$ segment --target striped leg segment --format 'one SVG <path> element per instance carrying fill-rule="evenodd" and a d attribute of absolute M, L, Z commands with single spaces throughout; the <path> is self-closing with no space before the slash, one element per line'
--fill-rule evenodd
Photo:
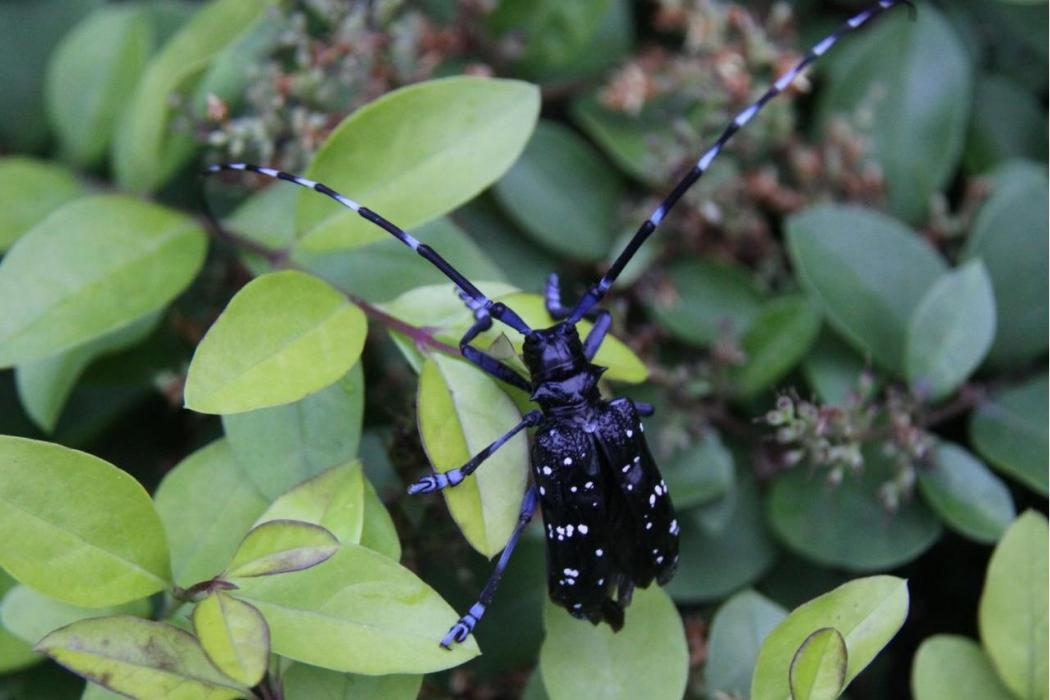
<path fill-rule="evenodd" d="M 564 306 L 562 303 L 559 276 L 555 273 L 551 273 L 547 281 L 545 288 L 545 306 L 552 319 L 557 320 L 561 320 L 569 317 L 572 312 L 572 307 Z M 588 320 L 596 321 L 600 314 L 597 310 L 593 309 L 583 316 Z"/>
<path fill-rule="evenodd" d="M 612 316 L 608 311 L 602 310 L 598 315 L 595 321 L 595 324 L 585 339 L 583 346 L 585 355 L 588 360 L 592 360 L 596 354 L 605 338 L 610 328 L 612 320 Z"/>
<path fill-rule="evenodd" d="M 449 631 L 441 642 L 442 647 L 449 649 L 453 643 L 462 643 L 473 630 L 491 602 L 508 565 L 514 549 L 524 529 L 531 519 L 537 503 L 537 491 L 535 486 L 530 486 L 523 499 L 518 522 L 506 545 L 494 570 L 482 591 L 477 602 L 469 610 Z"/>
<path fill-rule="evenodd" d="M 532 390 L 530 383 L 510 367 L 469 344 L 477 335 L 491 327 L 492 321 L 487 311 L 475 311 L 476 321 L 460 341 L 459 345 L 462 356 L 487 374 L 528 392 Z M 492 308 L 501 307 L 506 308 L 500 303 L 495 303 Z"/>
<path fill-rule="evenodd" d="M 852 17 L 824 39 L 812 47 L 802 60 L 778 79 L 757 101 L 738 114 L 709 149 L 704 152 L 692 169 L 685 175 L 639 229 L 599 282 L 586 293 L 569 316 L 571 322 L 578 321 L 599 302 L 630 260 L 683 195 L 704 173 L 737 131 L 743 127 L 772 99 L 786 89 L 805 68 L 823 55 L 846 34 L 859 28 L 883 12 L 897 5 L 906 4 L 913 7 L 909 0 L 880 0 L 878 3 Z"/>
<path fill-rule="evenodd" d="M 453 487 L 459 484 L 470 475 L 490 456 L 521 430 L 537 425 L 542 417 L 542 412 L 538 410 L 527 412 L 519 423 L 498 439 L 483 449 L 462 466 L 443 473 L 436 473 L 423 477 L 409 487 L 408 493 L 412 495 L 437 491 L 449 487 Z"/>
<path fill-rule="evenodd" d="M 457 286 L 461 291 L 477 303 L 491 309 L 495 305 L 481 291 L 434 250 L 380 215 L 321 183 L 279 170 L 245 163 L 224 163 L 209 166 L 206 170 L 206 174 L 212 174 L 224 171 L 246 171 L 289 182 L 315 191 L 332 199 L 341 205 L 354 211 L 363 218 L 391 234 L 437 268 Z M 508 325 L 523 334 L 529 333 L 531 329 L 515 314 L 504 307 L 503 313 L 491 312 L 492 317 Z"/>

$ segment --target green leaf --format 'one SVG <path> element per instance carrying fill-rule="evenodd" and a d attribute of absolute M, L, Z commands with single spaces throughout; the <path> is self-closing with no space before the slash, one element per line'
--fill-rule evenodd
<path fill-rule="evenodd" d="M 814 631 L 829 627 L 838 631 L 845 641 L 848 661 L 842 687 L 846 686 L 865 668 L 900 629 L 908 612 L 909 598 L 906 581 L 892 576 L 876 576 L 851 581 L 797 608 L 767 636 L 758 657 L 750 696 L 756 700 L 786 700 L 791 697 L 789 687 L 789 669 L 797 650 Z"/>
<path fill-rule="evenodd" d="M 874 211 L 853 207 L 820 205 L 790 217 L 787 224 L 789 254 L 805 289 L 824 311 L 830 323 L 858 350 L 886 368 L 898 372 L 903 371 L 906 336 L 911 313 L 934 283 L 947 270 L 944 262 L 930 246 L 900 223 Z"/>
<path fill-rule="evenodd" d="M 128 348 L 141 342 L 155 329 L 162 318 L 162 314 L 158 312 L 144 317 L 122 328 L 54 356 L 27 362 L 16 367 L 16 384 L 20 400 L 25 411 L 42 430 L 52 433 L 64 406 L 77 381 L 86 368 L 99 357 Z"/>
<path fill-rule="evenodd" d="M 807 354 L 802 364 L 802 371 L 811 389 L 825 402 L 833 405 L 844 406 L 853 394 L 855 395 L 859 387 L 859 381 L 867 368 L 864 361 L 856 352 L 837 337 L 825 330 Z"/>
<path fill-rule="evenodd" d="M 161 697 L 171 700 L 224 700 L 244 697 L 249 690 L 223 675 L 211 664 L 195 638 L 174 626 L 127 616 L 113 616 L 79 621 L 49 634 L 35 648 L 77 674 L 109 689 L 133 697 Z"/>
<path fill-rule="evenodd" d="M 0 674 L 6 674 L 34 664 L 40 661 L 41 657 L 33 651 L 32 647 L 21 638 L 5 628 L 0 614 Z M 18 586 L 17 582 L 8 575 L 4 570 L 0 567 L 0 601 L 10 591 Z"/>
<path fill-rule="evenodd" d="M 65 203 L 84 195 L 86 191 L 72 172 L 64 168 L 45 161 L 22 157 L 0 157 L 0 252 L 7 250 L 19 237 Z"/>
<path fill-rule="evenodd" d="M 949 527 L 978 542 L 995 543 L 1015 517 L 1016 511 L 1008 488 L 987 467 L 964 448 L 949 442 L 942 442 L 937 446 L 932 467 L 920 467 L 918 471 L 919 487 L 924 499 Z"/>
<path fill-rule="evenodd" d="M 723 443 L 717 431 L 707 430 L 702 439 L 666 457 L 659 456 L 660 469 L 672 495 L 675 507 L 680 511 L 721 498 L 734 486 L 734 467 L 732 455 Z"/>
<path fill-rule="evenodd" d="M 821 316 L 806 298 L 800 295 L 779 297 L 767 303 L 753 320 L 741 340 L 741 347 L 747 359 L 744 365 L 734 368 L 731 374 L 732 380 L 742 397 L 750 397 L 772 386 L 800 362 L 816 339 L 821 327 Z"/>
<path fill-rule="evenodd" d="M 553 122 L 541 121 L 521 157 L 510 170 L 494 187 L 495 196 L 513 221 L 539 243 L 561 256 L 588 261 L 602 260 L 608 253 L 619 224 L 619 204 L 624 194 L 624 184 L 619 176 L 593 147 L 569 129 Z"/>
<path fill-rule="evenodd" d="M 880 485 L 892 477 L 892 465 L 873 446 L 864 451 L 865 467 L 859 476 L 848 474 L 840 484 L 834 486 L 812 477 L 803 466 L 777 476 L 768 497 L 767 510 L 772 529 L 787 546 L 807 559 L 822 564 L 859 572 L 885 570 L 906 563 L 926 551 L 942 535 L 939 520 L 920 499 L 904 500 L 895 513 L 889 514 L 876 495 Z"/>
<path fill-rule="evenodd" d="M 461 664 L 480 653 L 472 638 L 448 651 L 438 644 L 459 615 L 414 574 L 388 558 L 357 545 L 344 544 L 336 555 L 319 566 L 285 575 L 234 580 L 240 588 L 231 594 L 258 607 L 270 626 L 273 652 L 304 663 L 340 671 L 373 675 L 392 673 L 428 673 Z"/>
<path fill-rule="evenodd" d="M 46 144 L 48 131 L 41 86 L 49 56 L 64 34 L 83 17 L 102 4 L 102 0 L 36 0 L 32 2 L 0 3 L 0 83 L 4 87 L 3 100 L 0 100 L 0 144 L 5 152 L 41 150 Z"/>
<path fill-rule="evenodd" d="M 291 520 L 269 520 L 255 527 L 245 536 L 227 569 L 227 576 L 236 578 L 266 576 L 303 570 L 318 565 L 332 557 L 339 549 L 339 540 L 331 533 L 319 525 Z"/>
<path fill-rule="evenodd" d="M 777 557 L 777 548 L 766 527 L 753 475 L 738 468 L 734 488 L 720 501 L 698 508 L 693 508 L 678 514 L 681 527 L 680 543 L 681 559 L 676 576 L 667 587 L 668 592 L 679 602 L 693 603 L 719 600 L 755 581 L 773 566 Z"/>
<path fill-rule="evenodd" d="M 341 380 L 294 403 L 224 416 L 223 425 L 231 446 L 244 466 L 248 477 L 267 498 L 273 499 L 297 484 L 337 465 L 349 462 L 356 456 L 360 439 L 364 401 L 364 380 L 360 361 Z"/>
<path fill-rule="evenodd" d="M 55 50 L 49 62 L 44 90 L 49 119 L 58 137 L 64 156 L 77 165 L 88 166 L 102 158 L 115 132 L 118 116 L 133 92 L 152 48 L 152 30 L 147 13 L 141 6 L 119 6 L 100 8 L 69 32 Z"/>
<path fill-rule="evenodd" d="M 90 681 L 86 683 L 83 694 L 80 696 L 80 700 L 121 700 L 127 696 L 116 693 Z"/>
<path fill-rule="evenodd" d="M 646 589 L 635 591 L 632 603 L 626 610 L 624 628 L 616 634 L 608 626 L 584 624 L 548 600 L 544 612 L 544 621 L 547 635 L 540 653 L 540 667 L 547 692 L 551 700 L 589 698 L 593 700 L 631 698 L 681 700 L 685 691 L 688 672 L 688 651 L 682 622 L 672 601 L 662 589 L 654 585 Z"/>
<path fill-rule="evenodd" d="M 137 192 L 153 191 L 163 184 L 194 150 L 194 141 L 188 131 L 177 131 L 170 125 L 176 110 L 172 104 L 186 101 L 189 94 L 221 51 L 249 31 L 271 3 L 267 0 L 218 0 L 201 8 L 164 46 L 150 61 L 118 125 L 113 144 L 113 164 L 117 180 L 123 188 Z"/>
<path fill-rule="evenodd" d="M 253 686 L 260 682 L 266 673 L 270 655 L 268 626 L 262 615 L 254 606 L 234 598 L 220 590 L 207 596 L 196 605 L 192 614 L 193 628 L 206 655 L 222 673 L 244 686 Z"/>
<path fill-rule="evenodd" d="M 363 482 L 365 487 L 364 500 L 364 510 L 363 527 L 360 540 L 361 545 L 397 561 L 401 558 L 401 546 L 395 525 L 390 515 L 372 484 L 367 479 Z"/>
<path fill-rule="evenodd" d="M 391 236 L 351 249 L 314 252 L 297 250 L 293 257 L 294 261 L 335 285 L 339 289 L 372 302 L 386 302 L 416 287 L 441 284 L 448 288 L 448 279 L 441 271 L 420 258 L 416 252 Z M 410 231 L 420 242 L 429 245 L 446 259 L 454 262 L 456 269 L 472 281 L 506 281 L 504 271 L 491 259 L 491 230 L 486 228 L 480 246 L 459 227 L 460 209 L 455 224 L 449 218 L 438 218 Z M 544 265 L 544 274 L 553 268 Z M 269 188 L 268 190 L 297 188 Z"/>
<path fill-rule="evenodd" d="M 520 421 L 521 415 L 511 400 L 491 378 L 464 362 L 436 354 L 427 360 L 420 375 L 417 405 L 417 418 L 423 445 L 433 469 L 442 472 L 460 466 Z M 474 474 L 456 487 L 442 491 L 451 514 L 470 544 L 483 555 L 491 557 L 502 550 L 516 524 L 529 469 L 528 444 L 524 433 L 519 433 L 488 458 Z"/>
<path fill-rule="evenodd" d="M 206 235 L 191 218 L 159 206 L 121 195 L 102 195 L 82 198 L 65 205 L 22 237 L 0 263 L 0 366 L 8 366 L 55 355 L 123 327 L 167 304 L 192 281 L 204 260 Z"/>
<path fill-rule="evenodd" d="M 392 92 L 359 109 L 335 129 L 318 151 L 306 176 L 326 184 L 408 230 L 444 214 L 467 202 L 500 177 L 517 160 L 535 125 L 540 105 L 539 90 L 534 86 L 516 81 L 460 77 L 418 83 Z M 353 247 L 390 235 L 324 197 L 303 192 L 298 201 L 297 224 L 303 248 L 314 251 Z"/>
<path fill-rule="evenodd" d="M 945 398 L 961 386 L 980 363 L 988 351 L 995 336 L 996 316 L 995 301 L 991 281 L 981 261 L 973 261 L 945 274 L 929 289 L 912 315 L 905 346 L 905 376 L 919 393 L 928 395 L 934 400 Z"/>
<path fill-rule="evenodd" d="M 699 346 L 706 346 L 725 336 L 739 337 L 759 314 L 762 308 L 761 296 L 748 274 L 744 270 L 727 264 L 681 260 L 668 265 L 667 272 L 670 289 L 648 301 L 649 309 L 658 322 L 679 340 Z"/>
<path fill-rule="evenodd" d="M 750 685 L 755 663 L 763 640 L 787 615 L 787 611 L 757 592 L 745 589 L 732 597 L 721 606 L 712 619 L 708 641 L 708 654 L 704 667 L 705 688 L 712 694 L 720 692 L 731 697 L 745 697 Z"/>
<path fill-rule="evenodd" d="M 14 578 L 57 600 L 86 607 L 101 607 L 127 602 L 162 590 L 172 578 L 162 524 L 144 489 L 131 476 L 97 457 L 57 445 L 18 437 L 0 436 L 0 523 L 0 563 Z"/>
<path fill-rule="evenodd" d="M 826 64 L 827 83 L 820 92 L 817 117 L 824 124 L 835 114 L 850 113 L 863 109 L 869 111 L 874 153 L 884 172 L 891 211 L 909 222 L 919 222 L 927 213 L 931 197 L 949 183 L 961 155 L 968 121 L 972 87 L 971 65 L 965 49 L 947 20 L 935 7 L 926 6 L 913 22 L 905 11 L 890 13 L 868 30 L 837 47 Z"/>
<path fill-rule="evenodd" d="M 267 506 L 267 502 L 246 477 L 227 441 L 217 440 L 187 457 L 165 476 L 155 494 L 156 506 L 164 525 L 170 545 L 175 582 L 183 588 L 218 575 L 229 562 L 243 537 Z"/>
<path fill-rule="evenodd" d="M 1030 510 L 1021 515 L 1007 531 L 992 555 L 979 605 L 978 618 L 981 640 L 999 676 L 1010 690 L 1021 700 L 1043 700 L 1047 699 L 1048 651 L 1048 604 L 1047 600 L 1050 536 L 1045 516 Z"/>
<path fill-rule="evenodd" d="M 125 614 L 140 617 L 148 616 L 151 608 L 149 600 L 144 598 L 118 606 L 98 608 L 86 608 L 67 604 L 44 595 L 26 586 L 19 585 L 7 592 L 0 604 L 0 615 L 4 628 L 31 645 L 37 643 L 50 632 L 79 620 L 118 614 Z"/>
<path fill-rule="evenodd" d="M 186 407 L 202 413 L 235 413 L 293 402 L 334 383 L 355 364 L 360 356 L 367 330 L 364 314 L 343 295 L 326 283 L 308 274 L 291 270 L 267 274 L 255 279 L 238 292 L 198 346 L 188 372 L 185 390 Z"/>
<path fill-rule="evenodd" d="M 847 667 L 847 650 L 845 640 L 839 632 L 832 628 L 824 628 L 816 631 L 807 637 L 793 658 L 789 670 L 789 681 L 792 700 L 836 700 L 843 689 Z"/>
<path fill-rule="evenodd" d="M 1045 166 L 1025 161 L 1010 161 L 999 168 L 992 174 L 992 194 L 979 211 L 962 254 L 964 259 L 980 258 L 987 268 L 994 290 L 997 314 L 997 331 L 987 362 L 995 368 L 1016 368 L 1046 353 L 1048 342 L 1047 298 L 1050 293 L 1048 285 L 1048 210 L 1050 203 Z"/>
<path fill-rule="evenodd" d="M 520 48 L 510 67 L 515 73 L 530 79 L 563 83 L 594 75 L 615 64 L 631 47 L 633 31 L 631 5 L 625 0 L 584 0 L 568 3 L 551 0 L 503 0 L 486 18 L 494 43 L 508 42 Z"/>
<path fill-rule="evenodd" d="M 403 675 L 365 676 L 339 673 L 315 667 L 296 663 L 283 676 L 283 690 L 285 700 L 415 700 L 419 694 L 422 681 L 422 675 Z"/>
<path fill-rule="evenodd" d="M 275 520 L 290 520 L 313 524 L 321 527 L 336 537 L 339 542 L 358 544 L 362 538 L 365 510 L 365 488 L 361 465 L 355 462 L 328 470 L 300 484 L 275 500 L 257 521 L 256 525 Z"/>
<path fill-rule="evenodd" d="M 651 132 L 661 127 L 657 124 L 605 107 L 596 93 L 583 94 L 572 102 L 571 111 L 574 120 L 586 134 L 600 146 L 608 157 L 626 173 L 640 182 L 653 186 L 660 184 L 660 174 L 664 167 L 658 154 L 652 147 Z"/>
<path fill-rule="evenodd" d="M 912 669 L 911 688 L 915 700 L 955 700 L 966 697 L 980 698 L 984 700 L 1015 700 L 1014 696 L 1004 687 L 988 657 L 976 642 L 961 636 L 940 634 L 930 637 L 923 641 L 916 653 Z"/>
<path fill-rule="evenodd" d="M 970 436 L 977 451 L 995 467 L 1045 496 L 1048 492 L 1048 467 L 1047 456 L 1050 446 L 1048 435 L 1048 379 L 1045 373 L 1020 385 L 995 393 L 972 414 L 969 427 Z"/>
<path fill-rule="evenodd" d="M 977 77 L 973 105 L 973 115 L 968 129 L 964 159 L 965 168 L 972 173 L 980 173 L 1009 158 L 1024 158 L 1039 159 L 1047 150 L 1047 123 L 1042 107 L 1034 94 L 1004 75 L 984 74 Z"/>

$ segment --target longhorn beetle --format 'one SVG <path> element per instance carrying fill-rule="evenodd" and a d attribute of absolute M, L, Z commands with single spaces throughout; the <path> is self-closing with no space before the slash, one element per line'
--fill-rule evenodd
<path fill-rule="evenodd" d="M 634 588 L 668 583 L 677 568 L 679 527 L 667 488 L 649 451 L 640 417 L 653 414 L 652 406 L 623 398 L 604 400 L 597 385 L 604 368 L 591 363 L 609 329 L 612 316 L 596 306 L 637 251 L 685 193 L 701 177 L 736 132 L 745 125 L 774 97 L 785 90 L 804 68 L 828 51 L 841 37 L 898 4 L 913 4 L 907 0 L 882 0 L 851 18 L 812 48 L 794 67 L 781 76 L 757 101 L 739 113 L 642 225 L 602 278 L 572 307 L 562 305 L 558 276 L 552 273 L 546 284 L 546 308 L 556 323 L 547 329 L 532 329 L 510 308 L 487 297 L 434 250 L 377 213 L 320 183 L 274 169 L 242 163 L 215 164 L 206 171 L 249 171 L 290 182 L 326 195 L 394 236 L 448 276 L 475 319 L 458 346 L 464 358 L 489 375 L 528 392 L 540 408 L 527 412 L 519 423 L 460 467 L 426 476 L 411 485 L 409 494 L 432 492 L 460 484 L 509 439 L 525 428 L 537 428 L 531 452 L 533 483 L 524 493 L 519 520 L 478 600 L 440 642 L 446 649 L 468 637 L 488 607 L 520 536 L 539 501 L 545 526 L 549 593 L 552 600 L 578 618 L 620 629 Z M 490 328 L 494 319 L 524 336 L 523 356 L 530 375 L 528 379 L 470 344 L 478 334 Z M 585 340 L 580 338 L 574 325 L 585 317 L 595 322 Z"/>

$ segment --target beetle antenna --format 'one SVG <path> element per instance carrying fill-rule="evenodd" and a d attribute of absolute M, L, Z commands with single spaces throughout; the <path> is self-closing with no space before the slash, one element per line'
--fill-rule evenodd
<path fill-rule="evenodd" d="M 906 4 L 914 10 L 914 6 L 910 0 L 880 0 L 879 2 L 849 19 L 832 33 L 811 48 L 802 60 L 784 74 L 755 102 L 738 114 L 724 130 L 717 140 L 675 186 L 671 192 L 641 226 L 605 274 L 581 299 L 569 317 L 569 322 L 574 323 L 578 321 L 599 302 L 634 255 L 687 190 L 699 180 L 735 133 L 744 126 L 773 98 L 785 90 L 806 67 L 823 55 L 845 35 L 861 27 L 873 18 L 897 5 Z"/>
<path fill-rule="evenodd" d="M 209 175 L 225 171 L 246 171 L 289 182 L 322 194 L 355 212 L 363 218 L 388 232 L 432 264 L 454 283 L 469 300 L 468 305 L 474 310 L 483 309 L 490 312 L 493 318 L 526 335 L 531 332 L 529 326 L 514 312 L 503 305 L 496 305 L 462 274 L 432 248 L 377 213 L 321 183 L 279 170 L 246 163 L 221 163 L 208 166 L 202 174 Z"/>

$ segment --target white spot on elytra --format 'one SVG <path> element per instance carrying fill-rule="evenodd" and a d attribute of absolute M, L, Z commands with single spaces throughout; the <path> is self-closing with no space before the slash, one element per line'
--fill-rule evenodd
<path fill-rule="evenodd" d="M 625 473 L 629 471 L 631 466 L 629 463 L 622 468 L 622 472 Z"/>
<path fill-rule="evenodd" d="M 574 486 L 573 486 L 569 488 L 571 493 L 576 493 L 578 489 Z"/>
<path fill-rule="evenodd" d="M 566 537 L 572 537 L 574 529 L 574 525 L 570 524 L 566 526 Z"/>
<path fill-rule="evenodd" d="M 548 466 L 542 466 L 541 470 L 543 474 L 548 476 L 552 474 L 552 469 Z"/>
<path fill-rule="evenodd" d="M 572 578 L 579 576 L 579 571 L 574 569 L 566 568 L 562 570 L 564 574 L 569 577 Z"/>
<path fill-rule="evenodd" d="M 679 529 L 678 524 L 676 519 L 671 521 L 669 529 L 670 534 L 677 534 Z"/>
<path fill-rule="evenodd" d="M 649 504 L 650 508 L 654 507 L 655 506 L 656 496 L 654 495 L 650 495 L 649 500 Z"/>
<path fill-rule="evenodd" d="M 655 561 L 657 565 L 658 564 L 662 564 L 664 557 L 662 556 L 658 556 Z"/>
<path fill-rule="evenodd" d="M 625 432 L 626 436 L 629 438 L 633 437 L 633 430 L 629 429 L 628 428 Z"/>
<path fill-rule="evenodd" d="M 541 495 L 545 495 L 545 489 L 542 485 L 539 489 L 539 492 Z"/>
<path fill-rule="evenodd" d="M 596 582 L 598 586 L 602 586 L 604 583 L 604 578 L 600 578 Z"/>
<path fill-rule="evenodd" d="M 563 465 L 567 466 L 571 465 L 573 462 L 572 458 L 568 457 L 566 457 L 563 461 Z"/>
<path fill-rule="evenodd" d="M 595 554 L 598 558 L 602 557 L 604 553 L 603 549 L 599 548 L 595 550 Z"/>
<path fill-rule="evenodd" d="M 647 530 L 651 530 L 652 528 L 652 524 L 651 522 L 647 522 L 645 528 Z"/>
<path fill-rule="evenodd" d="M 578 527 L 578 531 L 582 534 L 587 534 L 589 530 L 588 526 L 584 524 L 580 524 Z"/>
<path fill-rule="evenodd" d="M 627 490 L 629 491 L 633 491 L 633 486 L 632 484 L 628 484 L 627 486 Z"/>

